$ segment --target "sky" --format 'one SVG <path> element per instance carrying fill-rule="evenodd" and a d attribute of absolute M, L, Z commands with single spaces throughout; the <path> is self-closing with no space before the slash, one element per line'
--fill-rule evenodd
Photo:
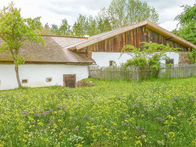
<path fill-rule="evenodd" d="M 5 6 L 12 1 L 15 3 L 16 7 L 21 8 L 21 12 L 23 17 L 27 18 L 28 17 L 34 18 L 35 17 L 41 16 L 41 21 L 43 24 L 48 23 L 49 25 L 54 24 L 60 25 L 62 20 L 62 19 L 66 18 L 68 21 L 72 26 L 76 19 L 79 14 L 80 13 L 87 16 L 89 15 L 93 15 L 94 16 L 98 13 L 100 9 L 104 7 L 108 7 L 112 0 L 0 0 L 0 9 L 1 9 Z M 182 5 L 193 5 L 196 1 L 196 0 L 143 0 L 141 1 L 146 1 L 148 4 L 156 9 L 159 15 L 159 25 L 164 28 L 170 31 L 176 28 L 177 23 L 178 22 L 174 21 L 174 18 L 183 11 Z"/>

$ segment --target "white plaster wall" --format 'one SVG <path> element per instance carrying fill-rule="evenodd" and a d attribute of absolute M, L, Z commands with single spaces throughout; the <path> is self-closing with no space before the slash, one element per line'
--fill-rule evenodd
<path fill-rule="evenodd" d="M 125 53 L 121 55 L 121 53 L 119 52 L 92 52 L 92 57 L 95 61 L 98 66 L 105 67 L 109 66 L 109 61 L 111 61 L 111 60 L 116 62 L 117 66 L 119 66 L 124 63 L 128 60 L 132 58 L 129 54 Z M 179 54 L 177 53 L 169 52 L 167 53 L 166 53 L 169 58 L 174 59 L 174 64 L 178 64 L 179 62 Z M 165 60 L 162 60 L 161 63 L 165 64 Z"/>
<path fill-rule="evenodd" d="M 174 59 L 174 65 L 178 65 L 179 63 L 179 53 L 171 52 L 169 52 L 165 54 L 169 57 L 169 58 Z M 161 63 L 165 64 L 165 60 L 161 60 Z"/>
<path fill-rule="evenodd" d="M 119 53 L 115 52 L 116 53 L 112 52 L 92 52 L 92 57 L 95 61 L 98 66 L 105 67 L 109 66 L 109 61 L 111 61 L 111 60 L 116 62 L 116 63 L 119 67 L 123 62 L 124 64 L 127 60 L 131 59 L 131 56 L 128 54 L 122 54 L 122 57 L 120 51 Z"/>
<path fill-rule="evenodd" d="M 23 86 L 32 87 L 36 87 L 51 86 L 56 85 L 63 86 L 63 74 L 76 74 L 76 80 L 78 81 L 89 77 L 88 68 L 88 66 L 70 65 L 64 65 L 58 64 L 54 65 L 46 64 L 41 65 L 39 64 L 25 64 L 27 65 L 23 65 L 19 66 L 19 71 L 21 82 L 24 78 L 25 79 L 29 80 L 27 84 L 23 84 Z M 17 83 L 15 74 L 14 65 L 6 65 L 0 64 L 0 90 L 4 90 L 17 88 Z M 52 78 L 52 82 L 46 82 L 46 78 Z"/>

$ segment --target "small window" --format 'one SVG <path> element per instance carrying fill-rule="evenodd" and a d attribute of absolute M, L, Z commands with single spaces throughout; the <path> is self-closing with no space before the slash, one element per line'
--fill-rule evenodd
<path fill-rule="evenodd" d="M 115 61 L 111 60 L 109 62 L 109 66 L 114 66 L 115 65 Z"/>
<path fill-rule="evenodd" d="M 174 64 L 174 59 L 167 59 L 166 62 L 166 64 Z"/>
<path fill-rule="evenodd" d="M 22 84 L 24 84 L 28 83 L 28 80 L 27 79 L 23 79 L 22 82 Z"/>
<path fill-rule="evenodd" d="M 52 82 L 52 78 L 46 78 L 46 82 Z"/>

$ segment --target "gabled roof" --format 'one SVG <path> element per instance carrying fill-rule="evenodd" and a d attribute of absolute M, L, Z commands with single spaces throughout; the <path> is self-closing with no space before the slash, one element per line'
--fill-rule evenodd
<path fill-rule="evenodd" d="M 23 49 L 21 49 L 19 54 L 24 58 L 26 63 L 53 63 L 72 64 L 91 64 L 92 62 L 92 60 L 88 58 L 84 55 L 75 53 L 67 49 L 68 45 L 69 46 L 83 41 L 87 39 L 85 38 L 81 38 L 75 37 L 77 38 L 71 37 L 61 37 L 47 36 L 43 36 L 43 37 L 45 41 L 45 46 L 44 46 L 40 43 L 36 43 L 30 42 L 28 46 Z M 0 62 L 12 62 L 9 52 L 0 52 Z M 1 46 L 2 41 L 0 38 L 0 44 Z"/>
<path fill-rule="evenodd" d="M 170 32 L 147 20 L 142 22 L 141 22 L 137 24 L 126 27 L 120 28 L 107 32 L 102 33 L 88 38 L 88 39 L 73 45 L 68 48 L 71 50 L 78 50 L 82 49 L 86 47 L 102 41 L 123 33 L 134 29 L 139 27 L 146 26 L 151 29 L 167 37 L 171 37 L 172 39 L 170 40 L 173 40 L 180 44 L 181 44 L 187 47 L 196 48 L 196 45 L 193 44 L 174 34 Z"/>

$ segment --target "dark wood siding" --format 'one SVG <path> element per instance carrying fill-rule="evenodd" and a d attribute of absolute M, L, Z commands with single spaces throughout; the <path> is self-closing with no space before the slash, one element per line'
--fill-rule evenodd
<path fill-rule="evenodd" d="M 149 42 L 151 41 L 156 43 L 163 44 L 167 45 L 168 44 L 172 47 L 176 47 L 180 48 L 184 51 L 188 50 L 188 48 L 181 45 L 171 40 L 173 39 L 167 36 L 164 36 L 150 29 L 145 26 L 143 26 L 129 31 L 121 34 L 119 34 L 113 37 L 97 43 L 87 47 L 88 55 L 90 58 L 92 50 L 93 51 L 96 52 L 121 52 L 122 47 L 128 44 L 132 45 L 138 48 L 143 48 L 142 46 L 142 42 Z"/>
<path fill-rule="evenodd" d="M 74 74 L 64 74 L 63 77 L 64 86 L 72 88 L 75 88 L 76 86 L 76 75 Z"/>

